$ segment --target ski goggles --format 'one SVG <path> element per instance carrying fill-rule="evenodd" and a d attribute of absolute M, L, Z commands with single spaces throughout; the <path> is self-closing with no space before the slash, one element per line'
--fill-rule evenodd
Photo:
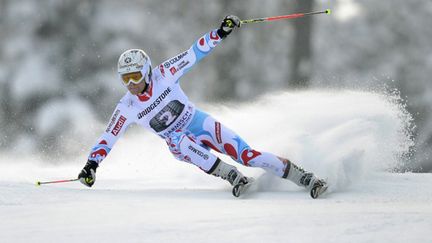
<path fill-rule="evenodd" d="M 124 74 L 121 75 L 121 78 L 124 85 L 127 86 L 131 83 L 135 84 L 139 84 L 140 82 L 144 80 L 144 77 L 140 71 L 136 72 L 135 72 Z"/>

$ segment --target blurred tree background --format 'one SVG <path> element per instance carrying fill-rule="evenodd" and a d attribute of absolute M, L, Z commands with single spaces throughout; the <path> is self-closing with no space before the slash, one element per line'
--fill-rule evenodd
<path fill-rule="evenodd" d="M 333 88 L 353 88 L 373 90 L 382 87 L 397 88 L 405 99 L 416 124 L 416 145 L 414 157 L 420 163 L 419 171 L 431 171 L 432 160 L 429 155 L 432 145 L 432 46 L 432 30 L 426 23 L 432 23 L 432 2 L 425 0 L 385 0 L 381 1 L 365 0 L 360 1 L 348 0 L 275 0 L 263 2 L 258 0 L 242 1 L 180 0 L 176 1 L 134 0 L 121 1 L 107 0 L 96 1 L 88 0 L 0 0 L 0 152 L 29 153 L 33 152 L 75 154 L 73 143 L 91 143 L 98 134 L 92 134 L 91 120 L 105 123 L 117 101 L 124 93 L 124 88 L 118 80 L 116 69 L 117 58 L 125 49 L 138 48 L 146 50 L 155 65 L 189 48 L 195 40 L 210 29 L 217 28 L 225 15 L 234 14 L 244 19 L 318 10 L 329 8 L 333 9 L 333 15 L 245 26 L 232 35 L 206 59 L 183 78 L 183 87 L 195 103 L 230 101 L 246 102 L 260 95 L 282 89 Z M 67 137 L 81 138 L 70 142 Z"/>

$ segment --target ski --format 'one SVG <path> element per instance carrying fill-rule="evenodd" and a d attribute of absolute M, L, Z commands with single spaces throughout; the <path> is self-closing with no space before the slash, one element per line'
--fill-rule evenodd
<path fill-rule="evenodd" d="M 250 187 L 255 181 L 255 179 L 251 177 L 247 177 L 247 183 L 241 182 L 233 187 L 232 192 L 233 196 L 238 197 L 242 196 L 242 195 L 246 194 L 246 193 Z"/>
<path fill-rule="evenodd" d="M 328 185 L 326 181 L 322 180 L 317 180 L 314 184 L 310 192 L 310 196 L 314 199 L 318 198 L 321 195 L 327 191 L 328 187 Z"/>

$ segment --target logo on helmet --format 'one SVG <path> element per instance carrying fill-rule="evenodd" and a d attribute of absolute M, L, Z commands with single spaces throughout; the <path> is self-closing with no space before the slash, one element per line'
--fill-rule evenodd
<path fill-rule="evenodd" d="M 122 75 L 126 73 L 135 72 L 141 72 L 143 76 L 147 77 L 151 71 L 151 63 L 150 59 L 144 51 L 137 49 L 132 49 L 125 51 L 120 57 L 118 63 L 118 73 Z"/>

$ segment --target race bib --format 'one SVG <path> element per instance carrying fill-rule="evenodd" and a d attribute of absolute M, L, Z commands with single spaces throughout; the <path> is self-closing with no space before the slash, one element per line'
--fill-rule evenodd
<path fill-rule="evenodd" d="M 150 125 L 156 132 L 160 132 L 164 130 L 174 123 L 179 116 L 182 112 L 185 106 L 185 105 L 181 103 L 177 100 L 172 100 L 174 101 L 169 102 L 161 111 L 157 113 L 155 117 L 153 117 L 150 121 Z"/>

